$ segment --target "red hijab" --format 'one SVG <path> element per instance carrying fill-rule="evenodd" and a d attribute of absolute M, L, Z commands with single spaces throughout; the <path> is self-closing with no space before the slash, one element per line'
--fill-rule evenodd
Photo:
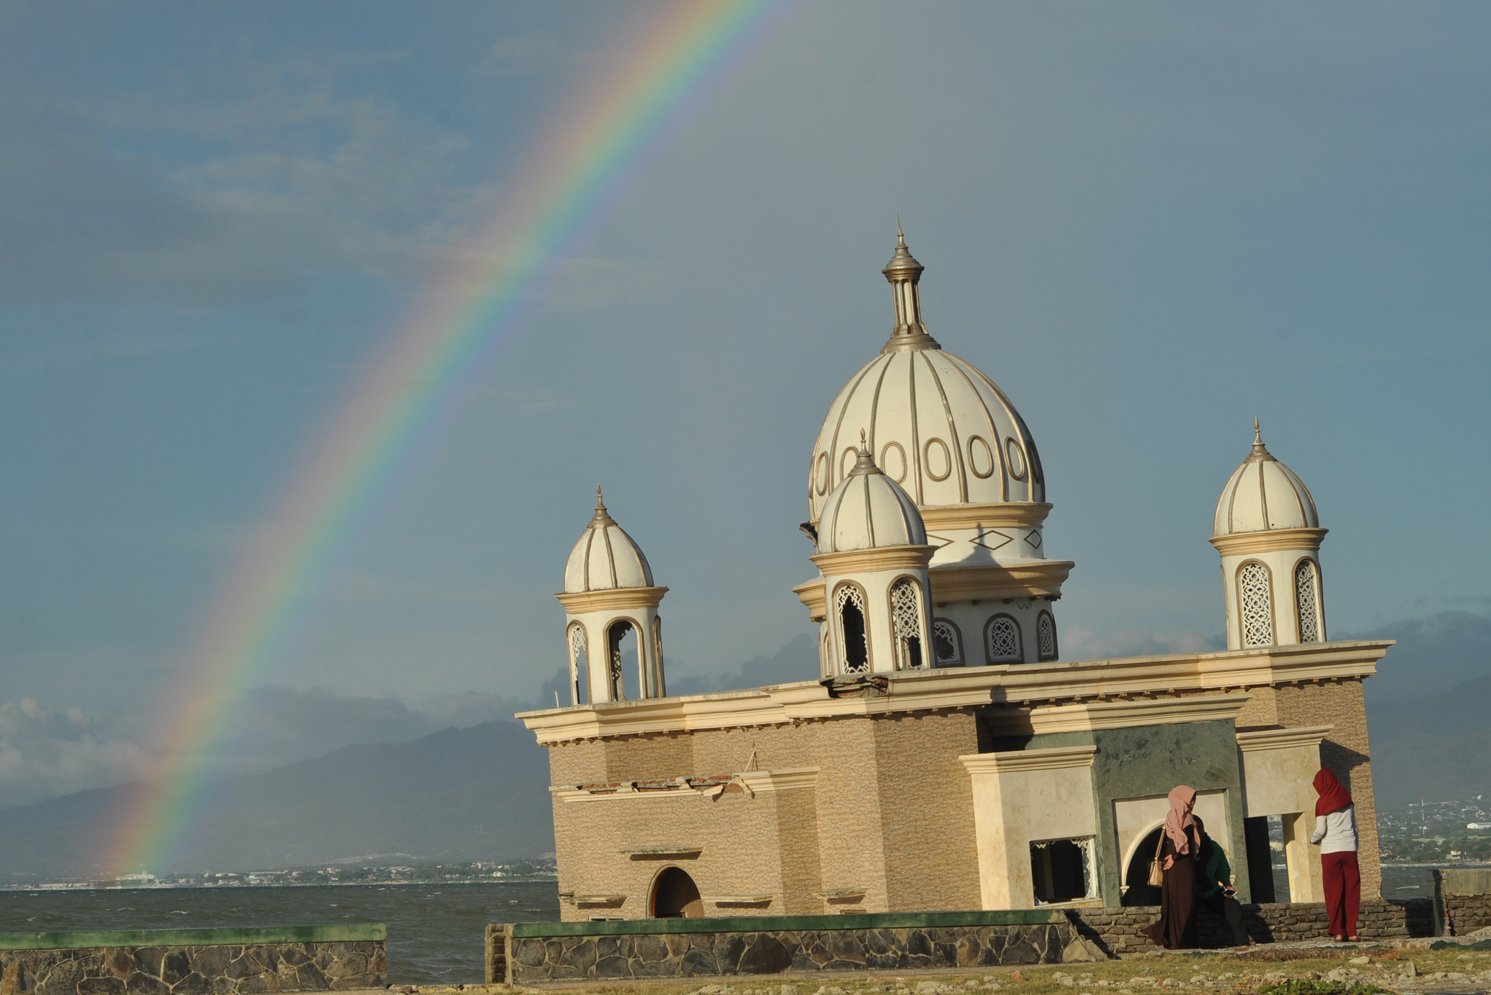
<path fill-rule="evenodd" d="M 1322 769 L 1314 776 L 1313 785 L 1319 796 L 1314 813 L 1319 816 L 1343 810 L 1353 805 L 1352 797 L 1330 770 Z"/>
<path fill-rule="evenodd" d="M 1196 799 L 1196 790 L 1186 785 L 1178 785 L 1170 791 L 1168 797 L 1170 808 L 1165 817 L 1164 827 L 1166 835 L 1171 839 L 1175 852 L 1182 855 L 1191 853 L 1191 836 L 1186 830 L 1194 829 L 1195 823 L 1190 810 Z"/>

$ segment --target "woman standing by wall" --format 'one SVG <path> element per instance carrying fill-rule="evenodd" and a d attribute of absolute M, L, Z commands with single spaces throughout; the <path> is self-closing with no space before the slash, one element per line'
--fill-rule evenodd
<path fill-rule="evenodd" d="M 1338 942 L 1356 942 L 1360 895 L 1360 877 L 1357 853 L 1358 845 L 1352 797 L 1330 770 L 1322 769 L 1315 776 L 1313 785 L 1319 796 L 1316 805 L 1316 824 L 1310 839 L 1321 846 L 1322 876 L 1331 935 Z"/>
<path fill-rule="evenodd" d="M 1178 785 L 1169 792 L 1168 798 L 1170 807 L 1165 818 L 1159 852 L 1163 870 L 1163 882 L 1161 886 L 1161 915 L 1157 921 L 1144 929 L 1143 933 L 1154 942 L 1168 949 L 1192 948 L 1197 945 L 1193 914 L 1196 894 L 1196 859 L 1200 851 L 1200 836 L 1192 814 L 1197 792 L 1189 786 Z"/>

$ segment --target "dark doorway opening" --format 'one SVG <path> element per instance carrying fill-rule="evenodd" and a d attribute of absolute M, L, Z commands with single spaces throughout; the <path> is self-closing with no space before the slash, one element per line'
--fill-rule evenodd
<path fill-rule="evenodd" d="M 703 915 L 703 903 L 696 885 L 688 874 L 679 868 L 671 867 L 660 872 L 654 884 L 651 906 L 653 918 L 697 918 Z"/>
<path fill-rule="evenodd" d="M 1161 893 L 1159 888 L 1148 884 L 1150 861 L 1154 858 L 1163 828 L 1159 826 L 1149 833 L 1141 840 L 1125 872 L 1123 889 L 1120 902 L 1124 906 L 1160 906 Z"/>

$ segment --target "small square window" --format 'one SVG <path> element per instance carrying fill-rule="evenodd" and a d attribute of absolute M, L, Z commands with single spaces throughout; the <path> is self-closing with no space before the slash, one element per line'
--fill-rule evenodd
<path fill-rule="evenodd" d="M 1091 838 L 1038 841 L 1032 841 L 1030 845 L 1033 892 L 1036 904 L 1060 903 L 1094 897 L 1095 876 L 1091 860 Z"/>

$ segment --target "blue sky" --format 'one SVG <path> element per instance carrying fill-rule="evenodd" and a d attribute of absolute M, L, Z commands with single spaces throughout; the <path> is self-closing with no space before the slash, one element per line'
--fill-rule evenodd
<path fill-rule="evenodd" d="M 595 483 L 671 591 L 663 605 L 671 679 L 724 674 L 810 630 L 791 587 L 813 575 L 802 535 L 808 458 L 823 413 L 843 382 L 882 345 L 894 317 L 881 275 L 900 218 L 922 264 L 924 311 L 934 336 L 1000 382 L 1031 427 L 1048 474 L 1048 553 L 1077 562 L 1057 611 L 1065 658 L 1215 646 L 1223 627 L 1216 554 L 1206 541 L 1217 492 L 1248 449 L 1255 415 L 1273 452 L 1307 480 L 1321 509 L 1326 613 L 1333 636 L 1391 631 L 1393 622 L 1488 606 L 1485 440 L 1491 177 L 1491 12 L 1478 3 L 951 3 L 790 5 L 617 188 L 483 366 L 448 398 L 450 418 L 399 463 L 393 485 L 296 606 L 297 629 L 256 675 L 285 715 L 349 714 L 347 738 L 500 715 L 507 699 L 531 700 L 564 659 L 558 590 L 565 556 L 591 513 Z M 0 789 L 18 802 L 150 772 L 161 747 L 140 719 L 179 675 L 183 644 L 289 478 L 301 449 L 515 181 L 519 164 L 578 77 L 632 55 L 619 42 L 649 5 L 324 3 L 10 3 L 0 9 L 0 460 Z"/>

